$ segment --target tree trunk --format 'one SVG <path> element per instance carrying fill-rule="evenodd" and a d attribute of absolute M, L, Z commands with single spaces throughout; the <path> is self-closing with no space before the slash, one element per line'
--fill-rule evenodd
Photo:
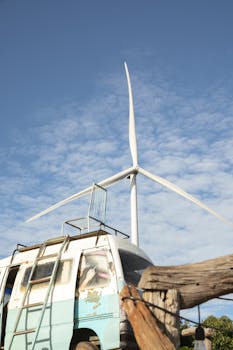
<path fill-rule="evenodd" d="M 174 266 L 151 266 L 145 270 L 139 283 L 139 288 L 152 292 L 165 291 L 172 289 L 176 289 L 180 295 L 180 308 L 183 309 L 189 308 L 219 296 L 233 292 L 233 255 L 226 256 L 201 262 L 197 263 Z"/>
<path fill-rule="evenodd" d="M 179 349 L 180 341 L 180 320 L 179 318 L 168 313 L 162 310 L 155 307 L 150 307 L 151 312 L 155 317 L 161 330 L 165 333 L 174 345 L 176 349 Z M 167 291 L 159 292 L 143 292 L 143 299 L 149 302 L 173 313 L 179 315 L 180 305 L 179 299 L 179 294 L 176 290 L 172 289 Z"/>
<path fill-rule="evenodd" d="M 176 348 L 165 334 L 161 331 L 155 318 L 151 313 L 148 307 L 141 301 L 134 301 L 128 298 L 132 297 L 137 299 L 141 299 L 135 287 L 130 287 L 126 285 L 121 292 L 122 306 L 132 326 L 137 343 L 141 350 L 176 350 Z"/>

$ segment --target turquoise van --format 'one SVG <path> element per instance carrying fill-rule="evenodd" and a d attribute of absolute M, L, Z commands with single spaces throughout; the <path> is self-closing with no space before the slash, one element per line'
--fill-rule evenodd
<path fill-rule="evenodd" d="M 112 229 L 108 226 L 104 226 L 95 231 L 82 233 L 72 236 L 63 236 L 46 241 L 44 243 L 28 247 L 19 247 L 11 257 L 0 260 L 0 288 L 1 344 L 1 350 L 80 350 L 99 349 L 103 350 L 118 349 L 138 349 L 130 325 L 122 309 L 119 294 L 125 283 L 137 285 L 144 269 L 152 264 L 147 255 L 140 249 L 129 241 L 128 236 Z"/>

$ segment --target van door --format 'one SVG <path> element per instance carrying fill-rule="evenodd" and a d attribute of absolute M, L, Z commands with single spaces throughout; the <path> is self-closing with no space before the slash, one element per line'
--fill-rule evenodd
<path fill-rule="evenodd" d="M 0 306 L 1 314 L 1 344 L 2 348 L 4 346 L 6 327 L 7 318 L 8 314 L 8 306 L 11 296 L 15 281 L 19 268 L 19 266 L 11 266 L 13 267 L 8 268 L 10 267 L 1 268 L 0 272 L 1 294 L 1 302 Z"/>
<path fill-rule="evenodd" d="M 86 249 L 82 254 L 78 271 L 77 287 L 76 292 L 75 317 L 75 328 L 82 329 L 88 329 L 98 336 L 102 349 L 119 348 L 119 319 L 120 315 L 119 298 L 117 288 L 116 275 L 111 252 L 109 248 L 105 247 L 99 247 L 92 249 Z"/>
<path fill-rule="evenodd" d="M 0 334 L 1 346 L 3 346 L 4 339 L 3 324 L 3 318 L 4 300 L 4 294 L 7 275 L 7 267 L 1 267 L 0 270 L 0 327 Z"/>

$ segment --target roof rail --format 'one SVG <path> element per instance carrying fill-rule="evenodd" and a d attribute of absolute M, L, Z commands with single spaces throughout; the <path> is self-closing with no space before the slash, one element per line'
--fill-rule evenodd
<path fill-rule="evenodd" d="M 64 235 L 65 229 L 68 226 L 75 230 L 76 232 L 75 233 L 77 234 L 77 229 L 79 235 L 90 233 L 97 230 L 103 230 L 107 232 L 108 233 L 113 234 L 117 236 L 122 236 L 125 238 L 129 238 L 129 235 L 108 225 L 93 217 L 89 216 L 87 217 L 76 218 L 69 220 L 65 221 L 62 225 L 61 234 Z"/>

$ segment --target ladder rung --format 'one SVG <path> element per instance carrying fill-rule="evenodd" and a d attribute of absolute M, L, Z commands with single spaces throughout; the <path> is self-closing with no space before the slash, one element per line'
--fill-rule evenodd
<path fill-rule="evenodd" d="M 36 307 L 43 306 L 43 302 L 38 302 L 36 303 L 26 304 L 21 308 L 25 309 L 27 308 Z"/>
<path fill-rule="evenodd" d="M 31 333 L 32 333 L 36 331 L 36 328 L 32 329 L 24 330 L 20 330 L 15 332 L 14 333 L 15 336 L 20 335 Z"/>
<path fill-rule="evenodd" d="M 44 242 L 45 246 L 52 244 L 61 243 L 65 241 L 68 237 L 66 236 L 60 236 L 58 237 L 54 237 L 50 239 L 49 239 Z"/>
<path fill-rule="evenodd" d="M 45 255 L 38 257 L 37 260 L 38 261 L 51 258 L 53 257 L 57 257 L 58 255 L 58 253 L 52 253 L 54 254 Z"/>
<path fill-rule="evenodd" d="M 39 279 L 31 280 L 30 283 L 32 285 L 46 282 L 50 281 L 51 277 L 52 276 L 47 276 L 49 277 L 44 277 Z"/>

